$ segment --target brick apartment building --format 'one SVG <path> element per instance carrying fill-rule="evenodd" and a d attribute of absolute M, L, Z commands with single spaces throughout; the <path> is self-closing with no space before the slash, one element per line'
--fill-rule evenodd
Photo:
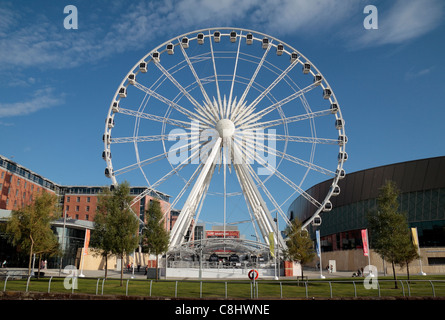
<path fill-rule="evenodd" d="M 32 203 L 41 191 L 59 195 L 60 211 L 67 214 L 64 220 L 62 215 L 53 225 L 54 230 L 59 238 L 59 242 L 64 244 L 65 259 L 62 265 L 75 264 L 77 252 L 83 245 L 85 230 L 95 228 L 93 223 L 97 208 L 97 202 L 103 186 L 67 186 L 59 185 L 5 157 L 0 155 L 0 223 L 6 221 L 10 215 L 11 211 Z M 146 190 L 146 195 L 133 204 L 132 208 L 134 213 L 143 221 L 147 210 L 154 199 L 159 200 L 163 211 L 167 212 L 165 222 L 166 229 L 171 230 L 178 215 L 177 210 L 170 210 L 170 196 L 161 192 L 147 191 L 147 187 L 130 187 L 130 195 L 137 196 Z M 6 237 L 0 234 L 0 259 L 6 259 L 11 261 L 10 266 L 19 265 L 20 261 L 16 260 L 14 248 L 6 241 Z M 66 228 L 63 233 L 61 227 Z"/>

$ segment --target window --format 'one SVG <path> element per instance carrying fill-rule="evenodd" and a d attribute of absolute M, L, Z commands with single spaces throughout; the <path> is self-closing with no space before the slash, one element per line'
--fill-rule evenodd
<path fill-rule="evenodd" d="M 75 211 L 78 212 L 79 210 L 79 206 L 76 206 Z"/>
<path fill-rule="evenodd" d="M 90 210 L 90 206 L 86 206 L 86 211 L 89 212 Z"/>
<path fill-rule="evenodd" d="M 70 202 L 70 197 L 68 195 L 67 200 L 67 202 Z"/>
<path fill-rule="evenodd" d="M 20 179 L 17 179 L 17 186 L 20 186 Z"/>
<path fill-rule="evenodd" d="M 66 211 L 69 211 L 69 206 L 66 206 Z"/>
<path fill-rule="evenodd" d="M 89 220 L 89 216 L 88 213 L 85 217 L 86 220 Z"/>
<path fill-rule="evenodd" d="M 79 215 L 77 213 L 75 216 L 75 219 L 79 220 L 77 219 L 79 219 Z"/>
<path fill-rule="evenodd" d="M 428 264 L 431 265 L 445 265 L 445 257 L 428 257 Z"/>
<path fill-rule="evenodd" d="M 80 202 L 80 197 L 77 197 L 76 201 L 79 202 Z"/>
<path fill-rule="evenodd" d="M 87 202 L 90 202 L 90 197 L 87 197 Z"/>

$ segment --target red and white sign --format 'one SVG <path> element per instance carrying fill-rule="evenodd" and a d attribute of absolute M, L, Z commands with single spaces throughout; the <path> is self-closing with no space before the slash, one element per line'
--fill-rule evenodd
<path fill-rule="evenodd" d="M 238 231 L 206 231 L 206 234 L 207 238 L 239 238 L 240 236 L 240 232 Z"/>

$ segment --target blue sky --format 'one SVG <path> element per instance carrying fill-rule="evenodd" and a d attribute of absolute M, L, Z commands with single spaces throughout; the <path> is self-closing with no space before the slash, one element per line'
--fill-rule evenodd
<path fill-rule="evenodd" d="M 403 161 L 444 155 L 445 81 L 444 2 L 440 0 L 369 1 L 349 0 L 304 1 L 290 0 L 263 1 L 237 0 L 204 1 L 200 0 L 157 1 L 31 1 L 3 1 L 0 10 L 0 153 L 61 185 L 106 185 L 110 181 L 103 175 L 105 164 L 101 157 L 104 123 L 111 99 L 124 76 L 151 49 L 177 35 L 202 28 L 226 26 L 250 29 L 269 34 L 297 48 L 321 70 L 335 91 L 346 123 L 348 161 L 345 166 L 347 172 Z M 368 30 L 363 27 L 364 6 L 373 4 L 378 10 L 378 30 Z M 63 12 L 65 5 L 75 5 L 78 10 L 78 29 L 65 30 L 63 23 L 66 16 Z"/>

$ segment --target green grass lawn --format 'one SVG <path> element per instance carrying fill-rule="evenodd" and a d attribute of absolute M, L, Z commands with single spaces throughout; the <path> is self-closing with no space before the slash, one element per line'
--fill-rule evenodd
<path fill-rule="evenodd" d="M 379 277 L 379 289 L 366 289 L 363 284 L 363 278 L 324 279 L 312 280 L 306 282 L 293 280 L 271 281 L 260 280 L 256 282 L 257 298 L 277 299 L 284 298 L 290 299 L 312 297 L 320 298 L 375 297 L 401 297 L 406 296 L 433 297 L 433 284 L 435 297 L 445 297 L 445 276 L 412 276 L 410 282 L 404 277 L 398 277 L 397 290 L 392 277 Z M 74 293 L 116 295 L 163 297 L 192 298 L 213 298 L 250 299 L 252 295 L 252 284 L 247 281 L 201 281 L 179 281 L 163 280 L 157 281 L 133 279 L 128 281 L 124 279 L 122 287 L 120 279 L 108 279 L 78 278 L 78 289 L 74 290 Z M 37 292 L 47 292 L 50 284 L 50 293 L 69 293 L 73 291 L 64 287 L 64 278 L 54 278 L 49 283 L 49 278 L 36 279 L 32 278 L 29 282 L 28 291 Z M 7 280 L 6 291 L 26 291 L 27 283 L 26 279 L 20 280 Z M 4 290 L 5 280 L 0 280 L 0 290 Z"/>

